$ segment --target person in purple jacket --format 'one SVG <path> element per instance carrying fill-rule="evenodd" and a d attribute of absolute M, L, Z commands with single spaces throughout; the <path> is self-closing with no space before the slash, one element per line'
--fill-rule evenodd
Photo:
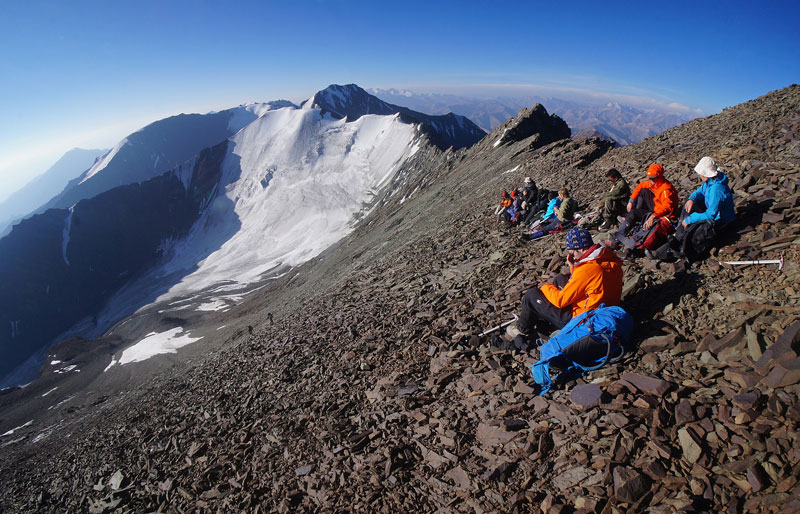
<path fill-rule="evenodd" d="M 713 158 L 707 156 L 700 159 L 694 170 L 702 181 L 701 186 L 690 195 L 682 210 L 678 227 L 674 235 L 670 237 L 666 243 L 655 251 L 655 257 L 665 260 L 682 257 L 691 262 L 702 258 L 712 246 L 717 236 L 727 224 L 735 219 L 734 201 L 727 177 L 717 165 Z"/>

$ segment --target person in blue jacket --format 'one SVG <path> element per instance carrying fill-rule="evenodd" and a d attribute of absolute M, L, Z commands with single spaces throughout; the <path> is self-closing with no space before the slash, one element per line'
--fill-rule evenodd
<path fill-rule="evenodd" d="M 674 235 L 661 247 L 655 251 L 655 256 L 664 260 L 670 260 L 674 257 L 682 257 L 691 262 L 703 258 L 713 244 L 717 236 L 724 227 L 735 219 L 734 201 L 727 177 L 717 165 L 713 158 L 707 156 L 700 159 L 694 170 L 702 181 L 702 185 L 690 195 L 682 210 L 678 227 Z"/>

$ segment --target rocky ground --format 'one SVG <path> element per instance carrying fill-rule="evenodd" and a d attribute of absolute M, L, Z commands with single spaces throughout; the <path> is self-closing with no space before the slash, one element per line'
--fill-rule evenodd
<path fill-rule="evenodd" d="M 235 334 L 228 345 L 198 362 L 176 366 L 114 404 L 66 430 L 38 440 L 24 430 L 2 443 L 2 507 L 8 512 L 367 511 L 532 511 L 554 512 L 800 511 L 798 423 L 800 419 L 800 324 L 798 317 L 800 214 L 800 87 L 793 86 L 619 150 L 597 139 L 545 143 L 547 138 L 520 130 L 538 110 L 525 111 L 469 150 L 441 153 L 432 148 L 421 150 L 385 201 L 348 238 L 231 312 L 253 321 L 252 328 Z M 563 234 L 523 244 L 515 231 L 499 227 L 490 214 L 501 191 L 519 184 L 527 174 L 548 189 L 568 185 L 580 203 L 592 206 L 607 187 L 603 172 L 614 165 L 635 184 L 651 162 L 661 162 L 684 197 L 700 184 L 690 169 L 702 155 L 713 155 L 732 179 L 739 219 L 711 258 L 689 269 L 642 260 L 626 261 L 623 305 L 637 319 L 636 344 L 624 360 L 537 397 L 526 370 L 536 356 L 494 349 L 482 332 L 517 313 L 522 293 L 564 269 Z M 729 260 L 780 258 L 785 264 L 738 267 L 723 264 Z"/>

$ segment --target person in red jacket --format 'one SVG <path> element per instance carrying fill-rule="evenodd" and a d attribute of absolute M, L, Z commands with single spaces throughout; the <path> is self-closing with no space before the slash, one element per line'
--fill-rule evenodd
<path fill-rule="evenodd" d="M 570 275 L 560 275 L 551 283 L 545 284 L 541 287 L 528 290 L 523 299 L 517 326 L 510 325 L 507 334 L 513 338 L 521 337 L 528 341 L 536 340 L 537 332 L 548 333 L 554 328 L 562 328 L 575 316 L 604 304 L 608 306 L 620 306 L 623 281 L 622 262 L 612 250 L 598 244 L 593 244 L 591 236 L 587 230 L 581 227 L 574 227 L 567 234 L 565 245 L 567 252 L 567 263 L 570 267 Z"/>
<path fill-rule="evenodd" d="M 627 235 L 629 228 L 634 228 L 642 221 L 645 229 L 650 229 L 657 219 L 663 217 L 673 219 L 678 205 L 678 193 L 674 186 L 664 178 L 664 167 L 660 164 L 653 164 L 647 168 L 647 180 L 643 181 L 636 187 L 627 203 L 628 214 L 616 233 L 612 237 L 611 245 L 621 243 L 630 248 L 629 239 Z"/>

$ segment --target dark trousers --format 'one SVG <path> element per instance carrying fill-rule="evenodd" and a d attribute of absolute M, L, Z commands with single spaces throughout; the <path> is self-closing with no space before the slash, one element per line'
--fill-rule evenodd
<path fill-rule="evenodd" d="M 626 214 L 626 200 L 622 200 L 604 199 L 603 203 L 602 216 L 603 220 L 615 224 L 617 220 L 616 216 Z"/>
<path fill-rule="evenodd" d="M 528 290 L 523 299 L 519 319 L 517 323 L 519 330 L 530 337 L 535 338 L 537 331 L 549 332 L 556 328 L 561 330 L 572 318 L 572 310 L 570 305 L 560 309 L 548 301 L 537 286 Z M 570 279 L 570 275 L 560 274 L 553 280 L 553 284 L 561 290 Z"/>
<path fill-rule="evenodd" d="M 719 232 L 724 226 L 718 222 L 707 220 L 690 224 L 685 227 L 680 222 L 675 232 L 662 247 L 656 250 L 655 257 L 667 261 L 672 261 L 682 258 L 687 259 L 691 262 L 702 260 L 713 246 Z M 702 198 L 694 202 L 692 212 L 705 213 L 706 207 L 704 202 Z M 680 218 L 681 222 L 690 214 L 682 208 Z"/>
<path fill-rule="evenodd" d="M 654 210 L 654 193 L 649 189 L 642 189 L 639 194 L 632 209 L 627 215 L 624 222 L 620 225 L 618 230 L 613 237 L 627 248 L 632 248 L 636 244 L 631 238 L 627 237 L 627 233 L 630 228 L 634 228 L 640 223 L 644 221 Z"/>

